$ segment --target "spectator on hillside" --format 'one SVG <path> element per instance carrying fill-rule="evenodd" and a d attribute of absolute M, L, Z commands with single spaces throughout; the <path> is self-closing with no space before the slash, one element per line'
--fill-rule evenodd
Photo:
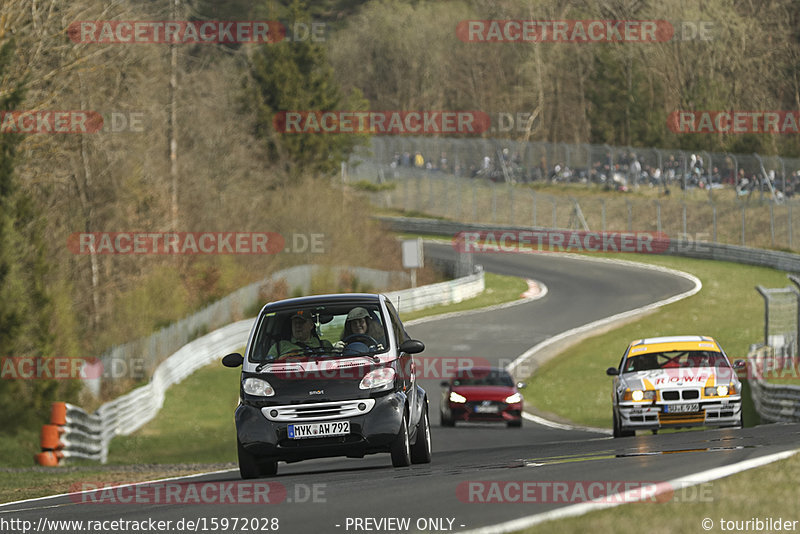
<path fill-rule="evenodd" d="M 638 160 L 635 153 L 630 153 L 629 176 L 629 182 L 633 183 L 634 187 L 638 189 L 640 180 L 641 179 L 642 169 L 641 164 Z"/>

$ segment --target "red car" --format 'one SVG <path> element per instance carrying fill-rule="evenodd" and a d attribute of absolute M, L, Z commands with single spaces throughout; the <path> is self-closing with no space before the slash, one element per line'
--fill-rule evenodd
<path fill-rule="evenodd" d="M 518 389 L 524 387 L 523 383 L 515 384 L 513 378 L 505 369 L 489 367 L 474 367 L 460 370 L 448 381 L 440 383 L 444 389 L 440 412 L 442 426 L 454 426 L 457 421 L 492 421 L 505 422 L 510 427 L 522 427 L 523 398 Z"/>

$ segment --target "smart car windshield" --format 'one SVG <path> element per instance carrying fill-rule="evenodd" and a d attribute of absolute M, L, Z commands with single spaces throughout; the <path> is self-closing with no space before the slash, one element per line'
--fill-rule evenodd
<path fill-rule="evenodd" d="M 731 368 L 723 353 L 712 351 L 668 351 L 666 352 L 651 353 L 629 356 L 625 362 L 623 372 L 628 373 L 651 370 L 677 368 Z"/>
<path fill-rule="evenodd" d="M 252 362 L 264 362 L 290 360 L 295 361 L 307 359 L 334 358 L 363 355 L 367 356 L 387 351 L 388 347 L 385 325 L 377 304 L 338 304 L 321 306 L 288 308 L 264 314 L 260 319 L 249 358 Z"/>

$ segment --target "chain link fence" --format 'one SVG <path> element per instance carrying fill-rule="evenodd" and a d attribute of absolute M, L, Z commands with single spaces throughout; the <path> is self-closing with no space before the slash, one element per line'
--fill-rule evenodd
<path fill-rule="evenodd" d="M 796 385 L 800 374 L 799 344 L 800 320 L 800 292 L 795 287 L 775 288 L 766 288 L 756 285 L 756 289 L 763 298 L 765 306 L 764 319 L 764 342 L 753 345 L 748 356 L 748 376 L 755 407 L 762 421 L 775 422 L 800 421 L 800 385 Z M 792 274 L 789 278 L 800 287 L 800 279 Z"/>
<path fill-rule="evenodd" d="M 772 347 L 775 354 L 783 356 L 794 357 L 798 354 L 798 323 L 800 319 L 798 312 L 798 299 L 800 295 L 797 290 L 791 287 L 781 288 L 766 288 L 756 285 L 756 289 L 764 299 L 765 307 L 765 314 L 764 321 L 765 327 L 763 344 Z"/>
<path fill-rule="evenodd" d="M 511 183 L 547 182 L 604 185 L 615 189 L 640 187 L 644 185 L 675 187 L 682 189 L 699 187 L 709 191 L 726 186 L 737 187 L 744 196 L 757 191 L 759 195 L 777 193 L 777 201 L 784 195 L 792 195 L 800 175 L 800 159 L 768 156 L 700 151 L 692 152 L 682 150 L 601 145 L 515 141 L 507 139 L 406 137 L 400 136 L 372 136 L 370 147 L 362 147 L 351 159 L 347 167 L 348 175 L 359 180 L 380 181 L 439 173 L 461 178 L 480 178 Z"/>

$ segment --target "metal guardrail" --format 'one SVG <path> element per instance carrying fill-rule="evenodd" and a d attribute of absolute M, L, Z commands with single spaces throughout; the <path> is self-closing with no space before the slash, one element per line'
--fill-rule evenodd
<path fill-rule="evenodd" d="M 665 251 L 656 253 L 700 259 L 723 261 L 769 267 L 789 272 L 800 272 L 800 255 L 786 252 L 759 249 L 734 245 L 682 239 L 668 238 L 669 243 Z M 426 235 L 445 235 L 455 236 L 460 232 L 483 231 L 563 231 L 563 229 L 555 230 L 543 227 L 497 225 L 477 223 L 467 223 L 419 218 L 389 217 L 378 218 L 392 231 Z"/>
<path fill-rule="evenodd" d="M 106 463 L 110 441 L 116 436 L 131 434 L 156 417 L 163 404 L 166 390 L 172 385 L 180 382 L 200 368 L 245 345 L 254 322 L 253 318 L 239 321 L 216 330 L 183 346 L 157 367 L 149 383 L 102 405 L 94 414 L 90 414 L 79 407 L 62 403 L 54 403 L 51 415 L 51 424 L 42 426 L 41 442 L 42 452 L 34 456 L 39 465 L 57 466 L 62 459 L 80 458 Z M 475 296 L 484 290 L 485 282 L 483 270 L 455 280 L 388 293 L 393 300 L 399 298 L 403 311 L 412 311 L 442 304 L 457 302 Z"/>
<path fill-rule="evenodd" d="M 755 345 L 748 356 L 748 372 L 752 398 L 756 409 L 762 421 L 771 422 L 792 422 L 800 420 L 800 386 L 771 383 L 763 378 L 764 371 L 783 371 L 788 363 L 792 366 L 791 373 L 796 380 L 796 358 L 782 359 L 776 359 L 774 351 L 771 346 L 761 345 Z"/>

